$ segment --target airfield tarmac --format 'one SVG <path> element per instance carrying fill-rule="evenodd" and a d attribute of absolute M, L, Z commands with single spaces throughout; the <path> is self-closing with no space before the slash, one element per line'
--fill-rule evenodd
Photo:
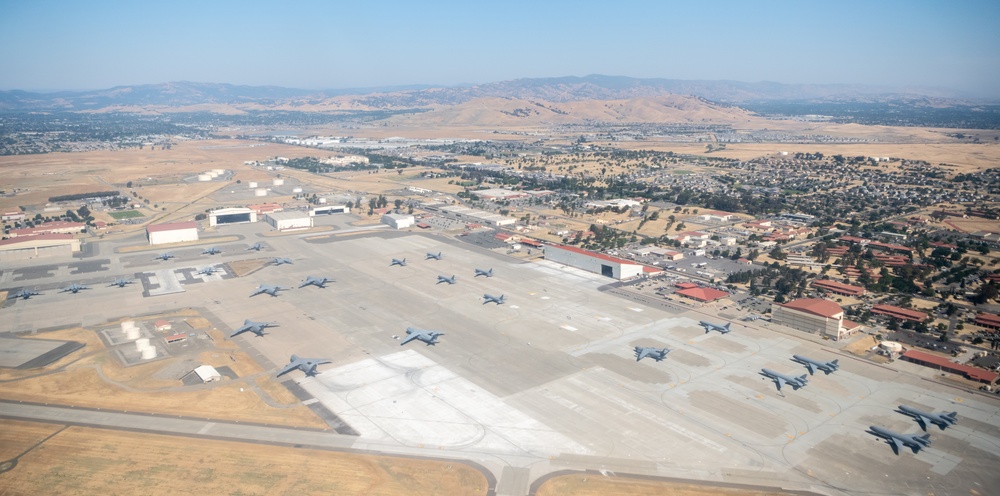
<path fill-rule="evenodd" d="M 312 234 L 258 237 L 256 225 L 221 228 L 222 235 L 243 234 L 246 241 L 221 244 L 222 255 L 199 256 L 202 246 L 179 249 L 179 259 L 153 262 L 156 252 L 120 254 L 103 243 L 95 255 L 99 272 L 83 273 L 66 263 L 48 262 L 43 276 L 25 278 L 26 266 L 3 269 L 0 286 L 38 288 L 133 274 L 176 274 L 183 291 L 145 296 L 142 287 L 98 288 L 76 294 L 47 294 L 4 307 L 5 322 L 15 331 L 75 324 L 94 325 L 125 316 L 122 309 L 144 314 L 188 307 L 202 307 L 235 329 L 244 319 L 278 321 L 262 338 L 246 334 L 235 339 L 271 368 L 287 362 L 289 355 L 332 358 L 316 377 L 288 376 L 360 434 L 351 447 L 370 451 L 467 459 L 490 469 L 498 477 L 497 494 L 524 495 L 533 481 L 560 469 L 585 469 L 810 490 L 825 494 L 990 494 L 1000 483 L 1000 406 L 994 399 L 933 383 L 894 366 L 882 366 L 843 356 L 810 340 L 737 323 L 731 334 L 705 333 L 696 323 L 705 316 L 688 311 L 670 312 L 596 290 L 610 280 L 548 262 L 524 263 L 436 235 L 389 232 L 349 235 Z M 959 411 L 959 424 L 944 431 L 931 426 L 932 446 L 916 455 L 906 450 L 896 457 L 885 443 L 864 432 L 872 424 L 911 434 L 920 429 L 913 420 L 893 411 L 900 403 L 931 410 Z M 842 362 L 839 372 L 811 377 L 807 388 L 780 391 L 757 374 L 762 367 L 797 375 L 806 370 L 789 359 L 793 353 Z M 290 256 L 293 265 L 267 266 L 244 277 L 212 276 L 192 282 L 183 275 L 209 264 L 274 256 Z M 436 346 L 398 343 L 407 326 L 445 332 Z M 663 362 L 634 361 L 632 346 L 667 346 L 673 350 Z M 247 297 L 259 283 L 294 288 L 274 296 Z M 334 277 L 325 289 L 296 287 L 308 275 Z M 483 293 L 507 295 L 505 305 L 483 304 Z M 472 277 L 475 268 L 495 268 L 493 278 Z M 456 285 L 436 284 L 437 275 L 459 276 Z M 258 240 L 270 250 L 265 254 L 244 249 Z M 389 267 L 389 259 L 406 257 L 407 267 Z M 443 260 L 424 260 L 426 252 L 443 252 Z"/>

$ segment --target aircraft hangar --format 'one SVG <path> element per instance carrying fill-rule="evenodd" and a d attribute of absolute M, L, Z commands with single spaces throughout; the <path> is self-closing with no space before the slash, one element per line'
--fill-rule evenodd
<path fill-rule="evenodd" d="M 22 237 L 0 240 L 0 262 L 5 262 L 21 260 L 29 260 L 34 258 L 59 256 L 68 258 L 75 252 L 80 252 L 82 242 L 71 234 L 44 234 L 27 237 Z"/>
<path fill-rule="evenodd" d="M 545 259 L 616 279 L 623 280 L 642 275 L 645 271 L 652 270 L 659 273 L 659 269 L 651 269 L 637 263 L 593 252 L 570 246 L 546 245 L 543 250 Z"/>
<path fill-rule="evenodd" d="M 227 224 L 248 223 L 257 222 L 257 216 L 256 212 L 249 208 L 243 207 L 232 207 L 213 210 L 209 215 L 210 226 L 214 226 L 218 225 Z"/>

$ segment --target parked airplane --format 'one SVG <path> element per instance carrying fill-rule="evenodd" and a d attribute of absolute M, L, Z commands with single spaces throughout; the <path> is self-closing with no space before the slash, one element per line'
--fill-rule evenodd
<path fill-rule="evenodd" d="M 306 280 L 298 287 L 300 288 L 304 287 L 308 285 L 314 285 L 320 288 L 325 288 L 325 284 L 329 282 L 335 282 L 333 279 L 325 277 L 321 277 L 307 276 Z"/>
<path fill-rule="evenodd" d="M 254 251 L 260 251 L 263 247 L 260 242 L 257 242 L 252 245 L 250 245 L 247 249 L 247 251 L 253 250 Z"/>
<path fill-rule="evenodd" d="M 59 291 L 62 292 L 70 292 L 75 294 L 82 290 L 88 290 L 92 288 L 86 286 L 74 283 L 69 286 Z"/>
<path fill-rule="evenodd" d="M 162 260 L 166 261 L 172 258 L 176 258 L 176 257 L 168 252 L 165 252 L 161 254 L 156 256 L 153 260 Z"/>
<path fill-rule="evenodd" d="M 914 454 L 918 453 L 921 449 L 931 445 L 930 434 L 925 434 L 921 436 L 914 434 L 901 434 L 883 427 L 874 426 L 870 426 L 870 433 L 887 440 L 887 444 L 891 445 L 894 452 L 898 457 L 900 448 L 903 446 L 910 447 Z"/>
<path fill-rule="evenodd" d="M 211 255 L 218 254 L 222 252 L 219 248 L 215 247 L 211 247 L 202 251 L 201 253 Z"/>
<path fill-rule="evenodd" d="M 274 265 L 290 264 L 294 264 L 292 260 L 288 258 L 272 258 L 270 262 Z"/>
<path fill-rule="evenodd" d="M 475 277 L 481 276 L 492 277 L 493 273 L 493 269 L 491 268 L 487 270 L 476 268 L 475 271 Z"/>
<path fill-rule="evenodd" d="M 221 270 L 214 266 L 206 266 L 201 269 L 196 273 L 199 275 L 211 275 Z"/>
<path fill-rule="evenodd" d="M 122 288 L 129 284 L 133 283 L 135 281 L 128 280 L 124 278 L 116 278 L 108 287 L 115 286 L 119 286 L 117 287 Z"/>
<path fill-rule="evenodd" d="M 251 332 L 261 337 L 264 335 L 264 329 L 268 327 L 273 327 L 278 325 L 272 322 L 256 322 L 246 319 L 243 325 L 234 331 L 229 337 L 234 337 L 245 332 Z"/>
<path fill-rule="evenodd" d="M 932 423 L 938 426 L 941 430 L 945 430 L 949 426 L 953 425 L 957 423 L 957 412 L 953 412 L 940 414 L 928 413 L 918 409 L 901 405 L 898 410 L 904 414 L 913 417 L 925 432 L 928 423 Z"/>
<path fill-rule="evenodd" d="M 822 370 L 827 375 L 839 369 L 838 359 L 830 361 L 818 361 L 799 355 L 793 355 L 792 360 L 806 366 L 809 371 L 810 375 L 814 375 L 816 370 Z"/>
<path fill-rule="evenodd" d="M 705 332 L 706 334 L 713 330 L 717 331 L 721 333 L 726 334 L 731 331 L 730 327 L 731 323 L 726 323 L 723 327 L 723 325 L 714 324 L 710 322 L 706 321 L 700 321 L 698 324 L 705 328 Z"/>
<path fill-rule="evenodd" d="M 664 359 L 671 350 L 667 348 L 658 349 L 653 347 L 642 347 L 636 346 L 634 349 L 637 362 L 646 357 L 652 358 L 658 362 Z"/>
<path fill-rule="evenodd" d="M 406 266 L 406 259 L 404 258 L 401 260 L 393 258 L 392 259 L 390 265 L 390 267 L 396 265 L 402 266 Z"/>
<path fill-rule="evenodd" d="M 436 254 L 428 252 L 427 254 L 426 252 L 425 260 L 430 259 L 441 260 L 443 256 L 441 252 L 439 252 Z"/>
<path fill-rule="evenodd" d="M 282 290 L 286 290 L 289 288 L 286 288 L 274 285 L 264 285 L 262 284 L 250 295 L 251 297 L 260 294 L 264 293 L 268 294 L 273 297 L 277 295 L 278 291 Z"/>
<path fill-rule="evenodd" d="M 407 337 L 402 340 L 400 344 L 401 346 L 413 340 L 419 340 L 424 342 L 429 346 L 437 344 L 437 338 L 445 334 L 440 332 L 427 330 L 419 330 L 412 327 L 407 327 L 406 331 Z"/>
<path fill-rule="evenodd" d="M 457 276 L 455 275 L 451 276 L 450 278 L 445 276 L 440 275 L 439 274 L 438 279 L 436 284 L 441 284 L 439 283 L 445 282 L 451 285 L 455 284 L 457 281 Z"/>
<path fill-rule="evenodd" d="M 30 297 L 43 294 L 42 293 L 25 290 L 22 290 L 16 293 L 8 295 L 8 299 L 14 299 L 18 298 L 25 299 L 30 299 Z"/>
<path fill-rule="evenodd" d="M 317 373 L 316 369 L 319 364 L 331 363 L 331 359 L 321 358 L 302 358 L 291 354 L 290 363 L 277 373 L 276 378 L 295 369 L 302 370 L 306 376 L 315 376 Z"/>
<path fill-rule="evenodd" d="M 804 374 L 798 377 L 791 376 L 779 373 L 763 367 L 761 374 L 767 378 L 772 379 L 775 383 L 778 390 L 780 391 L 783 385 L 788 384 L 792 386 L 794 390 L 795 390 L 806 385 L 808 381 L 807 376 Z"/>
<path fill-rule="evenodd" d="M 484 300 L 483 304 L 490 303 L 490 302 L 495 303 L 499 305 L 505 303 L 505 295 L 500 295 L 499 297 L 487 294 L 483 295 Z"/>

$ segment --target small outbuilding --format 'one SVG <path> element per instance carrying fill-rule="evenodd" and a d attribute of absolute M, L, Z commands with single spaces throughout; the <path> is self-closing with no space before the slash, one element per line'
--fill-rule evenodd
<path fill-rule="evenodd" d="M 205 383 L 221 380 L 222 376 L 214 367 L 207 365 L 203 365 L 194 369 L 194 373 Z"/>
<path fill-rule="evenodd" d="M 413 226 L 415 223 L 415 217 L 412 215 L 402 214 L 386 213 L 381 218 L 381 222 L 395 229 L 404 229 Z"/>
<path fill-rule="evenodd" d="M 198 223 L 194 221 L 189 221 L 185 222 L 151 225 L 146 228 L 149 244 L 153 245 L 195 241 L 199 239 L 198 234 Z"/>

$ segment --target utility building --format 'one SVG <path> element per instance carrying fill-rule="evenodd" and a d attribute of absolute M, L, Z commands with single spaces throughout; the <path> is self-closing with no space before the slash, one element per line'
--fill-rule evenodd
<path fill-rule="evenodd" d="M 832 301 L 821 299 L 805 298 L 794 300 L 788 303 L 782 304 L 776 303 L 772 305 L 772 322 L 806 332 L 819 334 L 837 340 L 850 336 L 860 328 L 860 324 L 844 319 L 844 313 L 841 307 Z"/>
<path fill-rule="evenodd" d="M 640 276 L 646 273 L 660 273 L 660 270 L 630 261 L 570 246 L 545 245 L 543 249 L 545 259 L 606 276 L 619 280 L 628 279 Z"/>
<path fill-rule="evenodd" d="M 153 225 L 147 226 L 147 237 L 150 245 L 195 241 L 199 239 L 198 234 L 198 223 L 193 221 Z"/>
<path fill-rule="evenodd" d="M 281 212 L 274 212 L 270 213 L 265 216 L 266 222 L 276 229 L 280 230 L 299 229 L 305 229 L 313 227 L 313 218 L 307 212 L 301 211 L 283 211 Z"/>
<path fill-rule="evenodd" d="M 386 224 L 395 229 L 404 229 L 414 225 L 415 223 L 415 219 L 413 215 L 399 214 L 387 213 L 382 216 L 381 223 Z"/>

